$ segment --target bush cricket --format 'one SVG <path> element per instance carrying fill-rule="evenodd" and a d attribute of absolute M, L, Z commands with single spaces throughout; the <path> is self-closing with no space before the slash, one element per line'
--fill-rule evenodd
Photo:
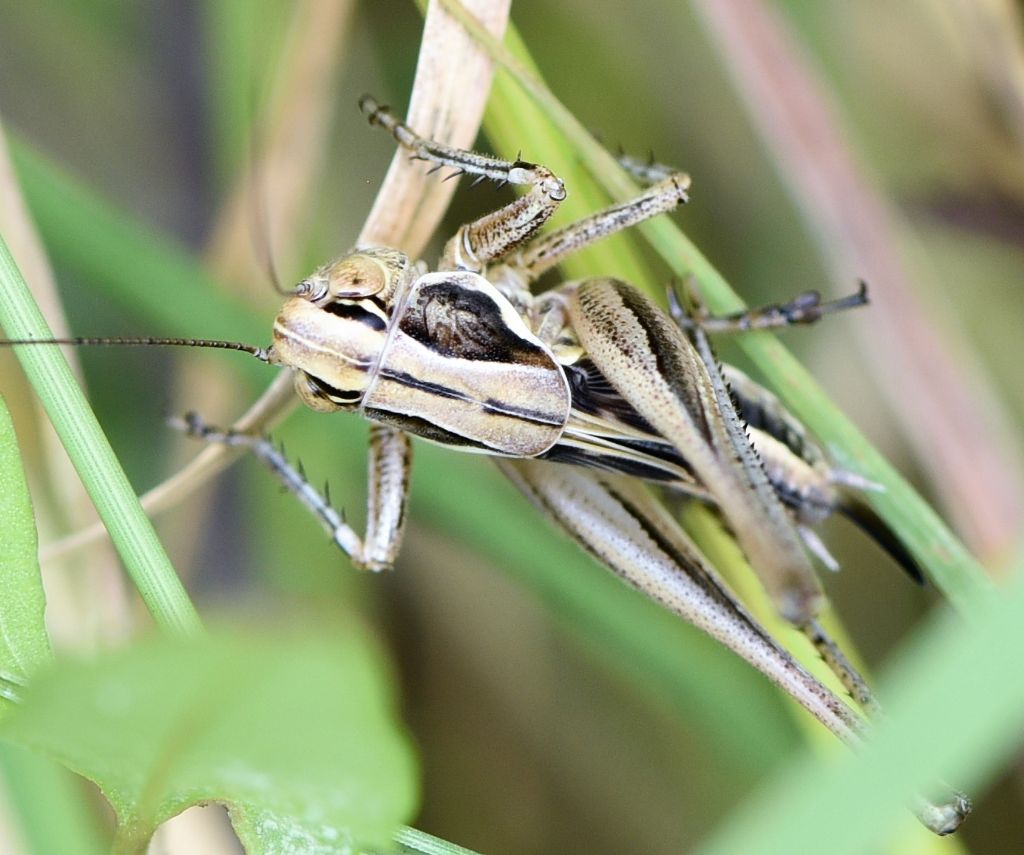
<path fill-rule="evenodd" d="M 402 540 L 411 463 L 410 434 L 461 451 L 490 455 L 532 502 L 610 570 L 673 613 L 713 636 L 774 681 L 844 742 L 857 744 L 868 722 L 797 663 L 741 605 L 649 486 L 716 507 L 784 619 L 805 633 L 869 719 L 880 711 L 865 682 L 816 620 L 825 600 L 808 553 L 832 568 L 835 563 L 812 527 L 836 510 L 856 521 L 914 575 L 914 563 L 857 493 L 874 486 L 829 465 L 827 457 L 773 395 L 738 370 L 718 364 L 707 333 L 812 322 L 822 314 L 866 302 L 866 290 L 830 303 L 808 293 L 790 302 L 726 318 L 708 317 L 690 293 L 671 296 L 669 315 L 628 283 L 605 276 L 563 283 L 535 296 L 530 287 L 546 271 L 593 242 L 685 203 L 690 179 L 684 173 L 623 157 L 620 163 L 646 186 L 638 196 L 547 234 L 540 230 L 567 194 L 562 181 L 542 165 L 501 159 L 445 146 L 419 136 L 373 99 L 365 96 L 359 104 L 371 123 L 386 129 L 413 158 L 475 178 L 524 188 L 514 201 L 457 229 L 434 270 L 391 247 L 361 246 L 325 265 L 298 284 L 276 315 L 270 346 L 181 338 L 84 338 L 2 342 L 6 344 L 107 344 L 189 346 L 239 350 L 292 371 L 297 397 L 317 412 L 355 411 L 370 420 L 368 518 L 360 536 L 266 436 L 218 430 L 193 413 L 176 423 L 192 437 L 250 448 L 312 512 L 357 567 L 378 572 L 393 565 Z M 971 810 L 967 798 L 955 792 L 936 804 L 920 798 L 915 808 L 923 823 L 938 835 L 953 832 Z"/>

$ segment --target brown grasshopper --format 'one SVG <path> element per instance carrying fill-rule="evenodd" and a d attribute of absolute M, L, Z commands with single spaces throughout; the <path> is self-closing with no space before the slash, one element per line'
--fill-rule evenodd
<path fill-rule="evenodd" d="M 789 303 L 727 318 L 712 318 L 673 299 L 671 317 L 628 283 L 607 277 L 568 282 L 535 296 L 529 288 L 537 278 L 585 246 L 685 203 L 690 179 L 682 173 L 623 157 L 622 164 L 648 187 L 635 198 L 543 236 L 539 231 L 567 194 L 562 181 L 541 165 L 480 155 L 425 140 L 367 96 L 360 105 L 372 124 L 383 126 L 412 157 L 477 178 L 526 188 L 515 201 L 456 230 L 434 271 L 391 247 L 360 246 L 302 280 L 277 314 L 267 349 L 233 342 L 180 339 L 73 339 L 71 343 L 175 344 L 237 349 L 293 371 L 296 394 L 319 412 L 352 411 L 370 419 L 368 520 L 361 537 L 266 437 L 212 429 L 193 413 L 178 424 L 195 437 L 251 448 L 309 508 L 356 566 L 377 571 L 391 567 L 401 544 L 411 461 L 410 434 L 457 450 L 488 454 L 531 500 L 602 563 L 670 611 L 712 635 L 779 685 L 843 741 L 856 745 L 866 731 L 865 720 L 797 663 L 742 606 L 666 508 L 641 481 L 716 506 L 784 618 L 807 635 L 865 713 L 878 714 L 868 686 L 816 620 L 825 600 L 807 551 L 835 564 L 811 527 L 838 509 L 873 534 L 913 573 L 912 560 L 851 488 L 872 487 L 857 476 L 834 469 L 801 426 L 769 392 L 735 369 L 718 365 L 706 333 L 813 321 L 825 312 L 865 302 L 865 292 L 827 304 L 811 293 Z M 969 800 L 955 792 L 945 803 L 918 802 L 917 813 L 926 826 L 940 835 L 954 831 L 970 811 Z"/>

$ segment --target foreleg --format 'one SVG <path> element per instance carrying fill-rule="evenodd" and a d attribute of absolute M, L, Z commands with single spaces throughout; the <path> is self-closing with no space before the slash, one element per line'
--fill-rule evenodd
<path fill-rule="evenodd" d="M 488 264 L 502 258 L 536 234 L 566 196 L 563 182 L 545 167 L 519 160 L 513 162 L 447 146 L 422 137 L 395 117 L 387 107 L 381 106 L 368 96 L 364 96 L 359 105 L 372 123 L 388 130 L 399 144 L 415 158 L 436 164 L 434 169 L 451 167 L 455 176 L 465 174 L 477 176 L 477 181 L 490 180 L 502 185 L 511 184 L 529 187 L 525 194 L 502 208 L 461 227 L 445 247 L 439 269 L 464 269 L 479 273 Z"/>
<path fill-rule="evenodd" d="M 333 540 L 359 569 L 374 571 L 391 569 L 400 547 L 404 526 L 411 461 L 411 445 L 407 434 L 382 425 L 370 425 L 367 521 L 364 537 L 360 537 L 331 504 L 328 490 L 318 491 L 308 480 L 301 466 L 293 466 L 267 436 L 222 430 L 208 425 L 195 413 L 190 413 L 180 420 L 172 420 L 172 425 L 192 437 L 205 441 L 247 448 L 277 476 L 283 484 L 317 519 Z"/>
<path fill-rule="evenodd" d="M 670 172 L 633 199 L 611 206 L 581 220 L 532 241 L 507 264 L 520 277 L 519 282 L 524 287 L 570 256 L 600 240 L 660 214 L 671 211 L 688 199 L 689 176 L 679 172 Z"/>

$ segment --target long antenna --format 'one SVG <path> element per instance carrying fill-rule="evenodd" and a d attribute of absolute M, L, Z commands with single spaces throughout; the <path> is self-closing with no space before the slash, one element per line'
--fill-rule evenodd
<path fill-rule="evenodd" d="M 0 347 L 13 346 L 40 345 L 97 346 L 152 346 L 193 347 L 232 350 L 248 353 L 266 364 L 270 361 L 269 349 L 234 341 L 184 338 L 140 337 L 70 337 L 66 338 L 32 339 L 0 339 Z"/>

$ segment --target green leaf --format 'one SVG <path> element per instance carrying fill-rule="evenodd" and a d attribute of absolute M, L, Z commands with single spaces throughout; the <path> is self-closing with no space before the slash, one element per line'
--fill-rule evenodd
<path fill-rule="evenodd" d="M 21 465 L 18 445 L 8 410 L 0 396 L 0 517 L 4 522 L 3 536 L 0 540 L 0 696 L 0 714 L 7 712 L 12 691 L 29 677 L 35 669 L 53 658 L 44 620 L 45 598 L 41 582 L 37 553 L 37 537 L 29 494 Z"/>
<path fill-rule="evenodd" d="M 0 727 L 0 737 L 44 753 L 98 784 L 119 818 L 115 852 L 139 852 L 159 824 L 193 805 L 214 801 L 226 804 L 247 852 L 347 852 L 359 847 L 385 844 L 416 807 L 416 765 L 410 746 L 396 723 L 390 686 L 372 644 L 352 627 L 278 638 L 240 634 L 191 640 L 159 638 L 90 662 L 64 662 L 39 677 L 25 692 L 25 700 Z"/>

